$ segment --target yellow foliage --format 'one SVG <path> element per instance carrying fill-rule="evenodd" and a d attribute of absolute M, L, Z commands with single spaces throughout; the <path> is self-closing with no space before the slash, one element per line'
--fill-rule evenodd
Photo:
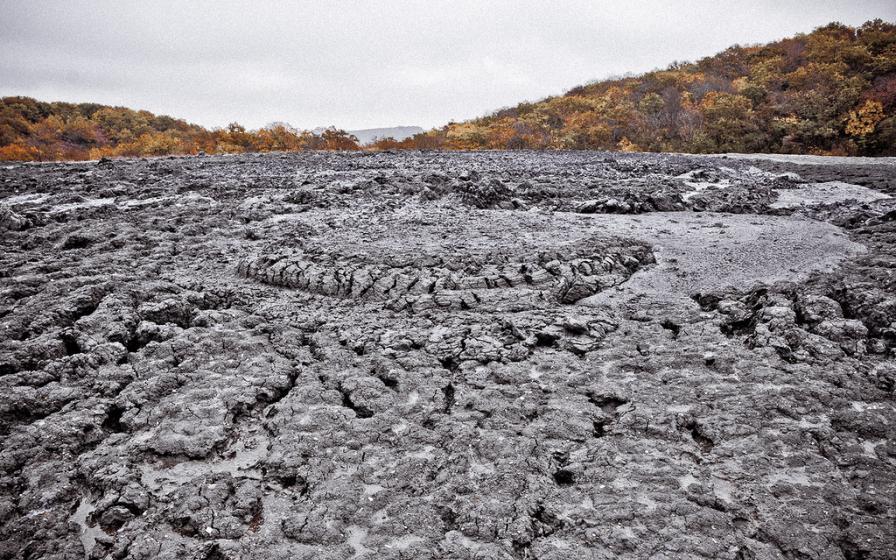
<path fill-rule="evenodd" d="M 790 86 L 805 89 L 810 89 L 819 86 L 833 86 L 844 80 L 847 67 L 844 63 L 820 63 L 812 62 L 798 68 L 792 72 L 784 76 Z"/>
<path fill-rule="evenodd" d="M 721 119 L 738 120 L 743 118 L 752 110 L 752 105 L 749 99 L 739 95 L 720 92 L 709 92 L 704 98 L 701 104 L 701 108 L 706 116 L 711 119 Z"/>
<path fill-rule="evenodd" d="M 458 150 L 474 150 L 483 147 L 486 143 L 485 129 L 481 128 L 475 124 L 471 123 L 449 124 L 446 140 L 446 148 Z"/>
<path fill-rule="evenodd" d="M 776 56 L 771 58 L 761 61 L 752 66 L 749 72 L 749 76 L 750 80 L 759 85 L 769 85 L 772 81 L 780 79 L 783 73 L 782 70 L 785 64 L 785 58 L 782 56 Z"/>
<path fill-rule="evenodd" d="M 31 161 L 39 159 L 40 153 L 38 149 L 34 147 L 24 145 L 20 143 L 14 143 L 0 147 L 0 160 L 5 161 Z"/>
<path fill-rule="evenodd" d="M 569 116 L 596 109 L 599 105 L 594 99 L 580 96 L 560 96 L 552 99 L 545 103 L 546 109 L 565 118 Z"/>
<path fill-rule="evenodd" d="M 876 126 L 884 117 L 884 111 L 883 106 L 879 101 L 873 100 L 868 100 L 857 110 L 850 112 L 846 128 L 846 132 L 853 136 L 863 137 L 874 132 Z"/>
<path fill-rule="evenodd" d="M 628 138 L 624 137 L 618 142 L 617 147 L 621 152 L 637 152 L 641 150 L 637 145 L 632 143 Z"/>

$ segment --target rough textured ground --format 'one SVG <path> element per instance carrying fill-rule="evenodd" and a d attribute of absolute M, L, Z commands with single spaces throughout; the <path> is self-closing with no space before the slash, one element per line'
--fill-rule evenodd
<path fill-rule="evenodd" d="M 587 558 L 863 560 L 892 558 L 896 540 L 896 419 L 894 347 L 896 343 L 896 168 L 891 164 L 644 155 L 485 153 L 477 154 L 295 154 L 8 166 L 0 174 L 0 558 L 176 559 Z"/>

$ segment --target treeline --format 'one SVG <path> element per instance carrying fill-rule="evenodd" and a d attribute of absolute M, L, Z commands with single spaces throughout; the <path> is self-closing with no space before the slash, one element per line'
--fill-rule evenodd
<path fill-rule="evenodd" d="M 89 103 L 42 102 L 26 97 L 5 97 L 0 100 L 0 160 L 26 161 L 79 160 L 119 156 L 157 156 L 175 154 L 196 154 L 203 152 L 211 154 L 280 151 L 323 150 L 360 150 L 357 139 L 344 131 L 329 128 L 318 135 L 309 131 L 298 131 L 282 124 L 251 131 L 236 123 L 220 130 L 210 130 L 182 120 L 149 112 Z"/>
<path fill-rule="evenodd" d="M 575 88 L 563 95 L 503 109 L 485 117 L 448 125 L 399 141 L 384 138 L 367 148 L 375 150 L 400 149 L 480 150 L 485 149 L 589 149 L 635 151 L 807 153 L 845 155 L 896 155 L 896 25 L 876 19 L 856 28 L 834 23 L 794 37 L 764 45 L 734 47 L 694 63 L 676 63 L 666 69 L 638 76 L 597 82 Z M 0 100 L 0 160 L 94 159 L 105 156 L 146 156 L 178 154 L 360 149 L 356 138 L 334 128 L 319 134 L 278 125 L 250 132 L 235 122 L 222 130 L 211 130 L 166 116 L 97 104 L 47 103 L 24 97 L 8 97 Z"/>
<path fill-rule="evenodd" d="M 856 29 L 836 22 L 806 34 L 760 46 L 737 46 L 694 63 L 681 63 L 639 76 L 597 82 L 575 88 L 564 95 L 504 109 L 479 119 L 449 125 L 400 142 L 384 140 L 374 146 L 383 149 L 421 148 L 428 149 L 590 149 L 634 151 L 807 153 L 849 155 L 896 155 L 896 25 L 875 19 Z"/>

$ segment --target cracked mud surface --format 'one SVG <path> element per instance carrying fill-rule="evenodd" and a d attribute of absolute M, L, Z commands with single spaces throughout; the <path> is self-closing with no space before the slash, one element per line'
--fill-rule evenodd
<path fill-rule="evenodd" d="M 0 178 L 0 558 L 143 559 L 560 558 L 886 559 L 896 547 L 896 365 L 892 359 L 896 338 L 896 168 L 891 163 L 799 162 L 659 155 L 496 153 L 469 154 L 294 154 L 6 166 Z"/>

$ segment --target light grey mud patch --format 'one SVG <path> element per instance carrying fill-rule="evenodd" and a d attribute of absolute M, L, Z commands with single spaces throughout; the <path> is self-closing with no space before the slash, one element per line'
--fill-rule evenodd
<path fill-rule="evenodd" d="M 760 160 L 805 165 L 896 165 L 896 157 L 867 157 L 845 156 L 828 156 L 793 154 L 772 154 L 750 153 L 744 154 L 732 153 L 724 154 L 694 155 L 690 157 L 709 158 L 720 158 L 743 160 Z"/>
<path fill-rule="evenodd" d="M 404 535 L 393 539 L 389 544 L 385 545 L 387 549 L 392 549 L 402 551 L 417 543 L 425 541 L 424 539 L 415 535 Z"/>
<path fill-rule="evenodd" d="M 682 194 L 682 199 L 687 201 L 704 191 L 710 189 L 716 189 L 721 190 L 731 187 L 731 178 L 723 178 L 717 181 L 712 181 L 698 180 L 697 177 L 701 176 L 705 169 L 701 169 L 693 170 L 677 176 L 674 178 L 682 180 L 684 184 L 692 190 Z M 722 168 L 733 176 L 737 176 L 735 171 L 729 168 Z"/>
<path fill-rule="evenodd" d="M 887 195 L 870 188 L 843 182 L 834 181 L 830 182 L 803 185 L 795 189 L 777 190 L 778 200 L 770 206 L 777 209 L 796 208 L 803 206 L 815 206 L 852 200 L 863 203 L 892 198 Z"/>
<path fill-rule="evenodd" d="M 4 204 L 11 205 L 25 205 L 38 204 L 44 202 L 50 195 L 37 193 L 27 193 L 25 194 L 15 195 L 0 199 Z"/>
<path fill-rule="evenodd" d="M 213 462 L 209 461 L 195 460 L 180 462 L 168 468 L 161 468 L 153 465 L 145 464 L 141 467 L 141 483 L 146 487 L 164 494 L 168 494 L 195 478 L 202 475 L 221 473 L 228 473 L 236 477 L 249 478 L 261 480 L 263 477 L 261 471 L 254 466 L 267 456 L 269 443 L 266 438 L 257 437 L 244 440 L 239 440 L 231 458 Z"/>
<path fill-rule="evenodd" d="M 651 243 L 657 262 L 655 266 L 640 270 L 618 287 L 582 300 L 578 304 L 591 305 L 619 304 L 635 299 L 652 304 L 684 302 L 691 306 L 691 294 L 731 288 L 746 289 L 760 283 L 769 284 L 780 281 L 799 281 L 813 272 L 831 270 L 846 257 L 865 251 L 864 246 L 849 240 L 840 228 L 827 223 L 798 217 L 677 212 L 634 215 L 590 215 L 592 227 L 608 234 L 625 235 Z"/>
<path fill-rule="evenodd" d="M 178 207 L 191 204 L 203 204 L 211 206 L 217 205 L 217 201 L 212 198 L 192 192 L 189 193 L 172 196 L 160 196 L 141 199 L 130 199 L 119 202 L 118 207 L 125 210 L 166 203 L 171 202 Z"/>
<path fill-rule="evenodd" d="M 115 198 L 99 198 L 97 199 L 89 199 L 81 202 L 67 203 L 55 205 L 48 210 L 50 214 L 69 212 L 75 210 L 79 210 L 104 206 L 115 206 Z"/>
<path fill-rule="evenodd" d="M 83 547 L 85 558 L 90 558 L 90 554 L 97 540 L 97 536 L 102 532 L 98 525 L 88 525 L 88 517 L 92 514 L 96 507 L 94 503 L 87 498 L 83 498 L 78 507 L 70 519 L 77 524 L 79 528 L 79 537 Z"/>
<path fill-rule="evenodd" d="M 346 542 L 353 548 L 354 552 L 352 558 L 358 558 L 363 556 L 367 553 L 372 551 L 364 546 L 363 544 L 367 537 L 368 531 L 362 527 L 356 526 L 349 526 L 347 529 L 348 537 Z"/>
<path fill-rule="evenodd" d="M 724 179 L 718 182 L 700 181 L 685 181 L 684 184 L 693 190 L 687 192 L 682 195 L 682 199 L 686 201 L 706 190 L 711 189 L 717 189 L 719 190 L 728 188 L 731 184 L 729 179 Z"/>

